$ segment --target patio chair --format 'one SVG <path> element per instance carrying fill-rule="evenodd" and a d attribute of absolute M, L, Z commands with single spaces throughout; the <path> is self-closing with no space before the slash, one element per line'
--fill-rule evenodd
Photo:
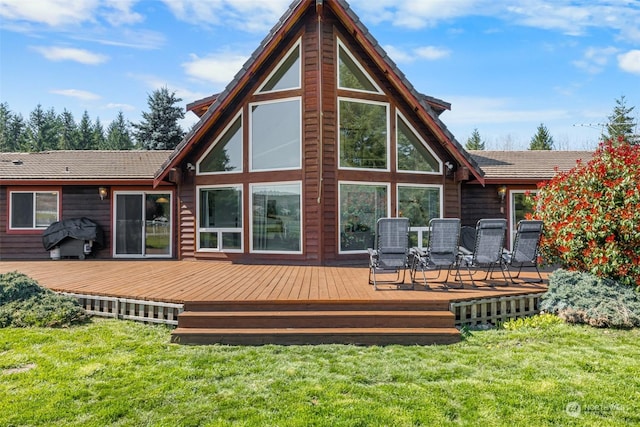
<path fill-rule="evenodd" d="M 417 276 L 419 269 L 422 274 L 421 283 L 425 288 L 429 288 L 428 281 L 442 283 L 444 288 L 448 288 L 448 283 L 451 270 L 456 264 L 458 257 L 458 246 L 460 235 L 460 219 L 454 218 L 437 218 L 431 220 L 429 224 L 430 228 L 429 238 L 427 247 L 423 249 L 416 247 L 411 250 L 412 257 L 411 264 L 411 275 L 412 285 L 415 285 L 420 280 Z M 437 270 L 437 275 L 428 279 L 426 273 L 429 270 Z M 439 281 L 443 268 L 446 268 L 447 273 L 444 281 Z M 460 287 L 464 286 L 460 280 Z"/>
<path fill-rule="evenodd" d="M 404 283 L 409 261 L 409 241 L 408 237 L 409 227 L 409 218 L 381 218 L 377 221 L 376 228 L 375 249 L 368 248 L 369 258 L 369 283 L 377 290 L 380 283 L 394 284 L 399 288 Z M 379 279 L 378 274 L 395 274 L 395 279 Z"/>
<path fill-rule="evenodd" d="M 482 219 L 477 222 L 474 249 L 470 252 L 462 247 L 460 249 L 460 255 L 457 267 L 456 278 L 462 280 L 461 268 L 466 267 L 466 274 L 470 278 L 473 287 L 477 287 L 475 283 L 474 277 L 478 270 L 482 268 L 486 268 L 486 274 L 483 280 L 493 279 L 494 268 L 498 267 L 502 273 L 506 285 L 507 279 L 503 269 L 503 252 L 507 223 L 506 219 Z"/>
<path fill-rule="evenodd" d="M 543 280 L 538 267 L 538 250 L 543 228 L 543 222 L 538 220 L 523 220 L 518 223 L 512 251 L 503 251 L 503 261 L 512 283 L 541 283 Z M 538 279 L 517 281 L 524 267 L 533 267 L 538 275 Z M 513 277 L 510 270 L 512 268 L 518 268 L 517 274 Z"/>

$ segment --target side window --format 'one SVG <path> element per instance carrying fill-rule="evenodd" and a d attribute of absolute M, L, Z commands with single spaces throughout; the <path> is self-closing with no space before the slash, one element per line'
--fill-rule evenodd
<path fill-rule="evenodd" d="M 389 170 L 388 154 L 389 150 L 388 113 L 388 104 L 351 99 L 339 99 L 339 123 L 340 127 L 339 142 L 340 168 Z"/>
<path fill-rule="evenodd" d="M 417 133 L 399 113 L 397 117 L 397 171 L 425 173 L 441 173 L 441 162 L 429 148 Z"/>
<path fill-rule="evenodd" d="M 338 87 L 342 89 L 346 89 L 373 93 L 382 94 L 382 90 L 376 85 L 374 81 L 339 39 L 338 40 Z"/>
<path fill-rule="evenodd" d="M 44 229 L 53 223 L 59 220 L 59 191 L 41 191 L 25 192 L 17 191 L 10 193 L 10 229 Z"/>
<path fill-rule="evenodd" d="M 242 186 L 229 186 L 227 187 L 202 187 L 198 189 L 198 251 L 242 251 L 243 227 L 242 217 L 243 213 L 242 200 Z"/>
<path fill-rule="evenodd" d="M 250 128 L 251 171 L 257 171 L 283 169 L 299 169 L 301 165 L 302 136 L 301 131 L 301 98 L 289 98 L 275 101 L 251 104 L 250 109 L 251 119 Z"/>
<path fill-rule="evenodd" d="M 257 93 L 265 93 L 293 89 L 297 89 L 301 87 L 301 72 L 300 49 L 300 41 L 298 41 L 281 62 L 276 67 L 272 73 L 268 77 L 263 85 L 259 89 Z"/>
<path fill-rule="evenodd" d="M 243 148 L 242 139 L 242 115 L 239 115 L 215 142 L 210 149 L 202 158 L 198 163 L 198 173 L 213 173 L 236 172 L 242 172 L 242 163 L 243 159 L 242 152 Z"/>

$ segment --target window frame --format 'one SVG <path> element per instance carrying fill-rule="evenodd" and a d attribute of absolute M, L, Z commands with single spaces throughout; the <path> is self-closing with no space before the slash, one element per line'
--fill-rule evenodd
<path fill-rule="evenodd" d="M 357 60 L 345 43 L 338 37 L 336 37 L 337 41 L 336 46 L 336 86 L 338 90 L 352 91 L 364 94 L 371 94 L 384 95 L 384 92 L 370 74 L 365 69 L 358 59 Z M 340 85 L 340 51 L 341 47 L 349 57 L 374 87 L 377 91 L 372 91 L 354 88 L 344 87 Z"/>
<path fill-rule="evenodd" d="M 301 38 L 299 38 L 287 52 L 263 81 L 253 95 L 262 95 L 302 89 L 302 47 Z M 297 48 L 299 51 L 298 84 L 299 86 L 282 89 L 264 91 L 263 89 L 272 78 L 280 69 L 291 55 Z"/>
<path fill-rule="evenodd" d="M 304 234 L 304 205 L 303 182 L 299 180 L 294 181 L 262 182 L 250 183 L 248 196 L 249 204 L 248 216 L 249 238 L 249 252 L 259 254 L 271 254 L 300 255 L 304 253 L 303 243 L 304 244 L 303 236 Z M 286 185 L 297 185 L 299 190 L 300 202 L 300 214 L 299 223 L 300 227 L 299 238 L 299 245 L 300 249 L 297 251 L 278 251 L 255 249 L 254 246 L 254 208 L 253 203 L 254 189 L 258 187 L 266 187 L 273 188 Z"/>
<path fill-rule="evenodd" d="M 396 163 L 395 167 L 397 172 L 400 173 L 432 175 L 443 175 L 443 163 L 439 156 L 438 156 L 426 142 L 412 124 L 400 111 L 396 111 L 395 141 L 395 161 Z M 438 171 L 425 171 L 403 170 L 399 169 L 398 143 L 400 128 L 399 123 L 401 119 L 404 123 L 415 136 L 427 151 L 431 154 L 438 164 Z"/>
<path fill-rule="evenodd" d="M 202 185 L 196 186 L 196 252 L 203 253 L 244 253 L 244 225 L 245 221 L 244 202 L 244 186 L 241 184 L 223 184 L 219 185 Z M 242 223 L 241 227 L 200 227 L 201 213 L 201 190 L 215 190 L 217 189 L 238 189 L 240 192 L 240 208 Z M 240 249 L 233 248 L 228 250 L 224 248 L 222 236 L 223 233 L 235 233 L 240 231 L 240 237 L 241 245 Z M 218 248 L 201 248 L 201 232 L 217 233 L 218 237 Z"/>
<path fill-rule="evenodd" d="M 249 172 L 267 172 L 274 171 L 297 170 L 301 170 L 303 163 L 303 104 L 301 96 L 289 97 L 272 99 L 247 103 L 248 116 L 248 150 Z M 253 128 L 254 124 L 253 113 L 253 107 L 263 105 L 281 103 L 295 101 L 298 103 L 300 120 L 298 124 L 299 126 L 298 133 L 299 142 L 298 165 L 296 166 L 281 168 L 272 168 L 256 169 L 254 166 L 254 161 L 253 157 L 254 151 Z"/>
<path fill-rule="evenodd" d="M 200 157 L 196 163 L 196 174 L 201 176 L 210 175 L 214 175 L 235 174 L 244 172 L 244 124 L 242 111 L 239 111 L 227 124 L 214 141 Z M 201 163 L 226 135 L 226 134 L 239 119 L 240 121 L 240 129 L 239 129 L 241 140 L 241 154 L 240 169 L 231 171 L 215 171 L 211 172 L 205 171 L 201 171 Z"/>
<path fill-rule="evenodd" d="M 391 172 L 391 166 L 391 106 L 390 102 L 386 102 L 355 98 L 343 96 L 337 96 L 337 136 L 338 152 L 337 165 L 339 170 L 348 170 L 374 172 Z M 386 146 L 385 157 L 386 168 L 366 168 L 346 167 L 341 165 L 342 140 L 341 133 L 341 115 L 342 111 L 340 105 L 342 101 L 373 105 L 384 106 L 386 111 Z"/>
<path fill-rule="evenodd" d="M 49 225 L 45 226 L 37 226 L 36 223 L 37 210 L 36 199 L 36 194 L 40 193 L 55 194 L 56 196 L 56 220 L 52 222 L 60 221 L 62 214 L 61 210 L 62 202 L 62 190 L 60 187 L 50 188 L 39 187 L 39 188 L 15 188 L 7 188 L 7 214 L 8 218 L 6 230 L 8 234 L 37 234 L 47 229 Z M 33 198 L 32 227 L 13 227 L 13 194 L 17 193 L 23 194 L 27 193 L 31 193 Z"/>
<path fill-rule="evenodd" d="M 509 218 L 508 223 L 509 222 L 508 226 L 509 248 L 512 248 L 515 238 L 517 230 L 517 226 L 518 220 L 516 220 L 515 197 L 517 194 L 521 194 L 525 195 L 528 193 L 533 196 L 537 194 L 539 190 L 536 188 L 529 189 L 508 189 L 508 193 L 507 196 L 509 213 L 508 218 Z M 535 204 L 533 211 L 535 211 Z"/>
<path fill-rule="evenodd" d="M 337 227 L 337 239 L 338 255 L 345 255 L 367 253 L 367 249 L 357 250 L 351 250 L 347 251 L 342 249 L 341 236 L 344 229 L 344 225 L 342 222 L 342 206 L 341 202 L 342 198 L 343 185 L 353 185 L 373 187 L 385 187 L 387 192 L 386 197 L 386 211 L 382 217 L 389 217 L 391 210 L 391 182 L 376 182 L 362 181 L 340 180 L 338 183 L 338 211 L 337 220 L 338 222 Z M 377 218 L 372 227 L 372 231 L 375 237 Z"/>
<path fill-rule="evenodd" d="M 404 187 L 425 188 L 438 189 L 439 193 L 439 209 L 438 218 L 444 218 L 444 186 L 441 184 L 429 184 L 407 183 L 398 183 L 396 186 L 396 216 L 400 217 L 400 188 Z M 422 245 L 424 234 L 429 232 L 430 230 L 429 224 L 418 226 L 414 226 L 410 224 L 409 232 L 418 232 L 418 247 L 423 248 L 425 247 Z"/>

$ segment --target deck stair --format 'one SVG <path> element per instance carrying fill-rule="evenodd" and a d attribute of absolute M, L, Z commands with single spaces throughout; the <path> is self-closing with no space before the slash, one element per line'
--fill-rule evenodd
<path fill-rule="evenodd" d="M 396 300 L 383 302 L 377 301 L 319 301 L 255 301 L 185 302 L 183 311 L 178 317 L 178 326 L 172 333 L 172 342 L 184 344 L 212 344 L 217 343 L 234 345 L 289 344 L 328 344 L 333 343 L 367 345 L 379 345 L 400 344 L 409 345 L 448 344 L 460 341 L 460 333 L 455 327 L 455 316 L 449 309 L 448 303 L 435 301 Z"/>

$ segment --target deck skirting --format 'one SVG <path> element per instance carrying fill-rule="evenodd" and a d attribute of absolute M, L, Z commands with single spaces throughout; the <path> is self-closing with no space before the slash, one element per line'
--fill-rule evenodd
<path fill-rule="evenodd" d="M 506 320 L 532 316 L 539 313 L 539 304 L 542 293 L 530 293 L 532 294 L 515 295 L 460 301 L 455 301 L 450 303 L 450 310 L 455 314 L 455 324 L 457 327 L 464 326 L 474 326 L 484 324 L 491 324 L 496 325 Z"/>
<path fill-rule="evenodd" d="M 96 316 L 152 323 L 159 323 L 173 326 L 177 326 L 178 322 L 178 316 L 183 310 L 183 304 L 143 300 L 105 296 L 63 292 L 59 292 L 59 294 L 76 298 L 80 304 L 88 314 Z"/>

